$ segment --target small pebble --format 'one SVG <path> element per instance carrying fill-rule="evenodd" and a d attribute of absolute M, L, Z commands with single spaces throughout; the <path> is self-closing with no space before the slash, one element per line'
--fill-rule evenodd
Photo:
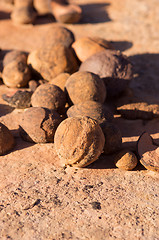
<path fill-rule="evenodd" d="M 117 155 L 115 159 L 115 163 L 116 167 L 117 167 L 123 170 L 133 170 L 137 165 L 138 161 L 136 155 L 132 152 L 128 150 L 123 150 L 118 154 Z"/>

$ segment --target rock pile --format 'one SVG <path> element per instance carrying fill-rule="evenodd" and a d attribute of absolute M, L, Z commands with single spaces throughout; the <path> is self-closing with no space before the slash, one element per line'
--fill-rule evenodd
<path fill-rule="evenodd" d="M 143 135 L 138 143 L 138 151 L 132 152 L 127 149 L 122 150 L 122 135 L 119 129 L 114 123 L 114 114 L 119 113 L 124 117 L 134 119 L 138 118 L 149 119 L 154 117 L 158 117 L 158 106 L 151 106 L 146 103 L 141 103 L 119 104 L 113 107 L 109 104 L 115 102 L 127 88 L 133 76 L 132 65 L 128 58 L 119 51 L 113 49 L 112 45 L 106 40 L 99 38 L 84 38 L 76 40 L 72 32 L 64 27 L 51 27 L 45 37 L 42 45 L 40 49 L 36 49 L 28 54 L 20 51 L 15 50 L 6 54 L 3 60 L 3 67 L 2 76 L 3 82 L 7 87 L 14 88 L 14 94 L 10 96 L 6 94 L 2 97 L 8 104 L 15 108 L 28 108 L 23 113 L 19 128 L 21 137 L 26 141 L 37 143 L 41 143 L 54 142 L 56 151 L 59 157 L 62 166 L 67 165 L 79 167 L 85 167 L 98 159 L 101 154 L 116 154 L 115 165 L 120 168 L 126 170 L 131 170 L 136 167 L 140 155 L 142 165 L 149 169 L 158 171 L 157 161 L 150 167 L 150 163 L 145 163 L 145 152 L 141 151 Z M 14 146 L 12 136 L 7 133 L 6 136 L 11 139 L 11 143 L 6 150 L 1 151 L 2 155 Z M 3 148 L 2 139 L 5 134 L 1 134 L 0 142 Z M 156 147 L 153 147 L 154 155 L 157 155 Z"/>

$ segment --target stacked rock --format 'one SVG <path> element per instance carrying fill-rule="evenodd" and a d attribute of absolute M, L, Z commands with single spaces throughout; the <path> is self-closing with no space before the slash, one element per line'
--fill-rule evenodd
<path fill-rule="evenodd" d="M 29 53 L 28 58 L 24 53 L 16 51 L 11 52 L 6 55 L 3 62 L 4 67 L 2 76 L 4 84 L 10 87 L 24 87 L 27 83 L 30 88 L 30 105 L 25 106 L 29 109 L 24 111 L 20 126 L 20 134 L 24 140 L 39 143 L 54 142 L 56 151 L 61 160 L 61 164 L 80 167 L 86 166 L 98 159 L 101 154 L 111 154 L 120 150 L 122 143 L 122 136 L 120 131 L 117 126 L 113 123 L 113 112 L 106 99 L 111 96 L 116 97 L 126 88 L 132 77 L 132 66 L 127 57 L 120 52 L 113 49 L 112 45 L 106 40 L 99 38 L 83 38 L 76 41 L 72 32 L 68 29 L 64 27 L 51 26 L 44 38 L 41 48 Z M 10 76 L 13 70 L 15 78 L 7 77 L 7 73 Z M 9 97 L 5 97 L 6 100 L 9 104 Z M 10 71 L 5 69 L 10 65 Z M 11 106 L 18 107 L 17 103 Z"/>

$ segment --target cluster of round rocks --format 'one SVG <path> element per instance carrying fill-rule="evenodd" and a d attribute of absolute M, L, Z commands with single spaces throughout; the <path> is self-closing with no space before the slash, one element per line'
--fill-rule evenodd
<path fill-rule="evenodd" d="M 96 37 L 89 38 L 89 37 L 82 38 L 75 41 L 73 33 L 69 30 L 61 26 L 51 26 L 48 32 L 45 36 L 41 48 L 31 52 L 29 54 L 15 50 L 6 54 L 3 60 L 3 65 L 2 78 L 5 85 L 12 88 L 17 88 L 28 87 L 28 89 L 19 89 L 11 96 L 3 95 L 3 99 L 11 106 L 17 108 L 27 108 L 23 113 L 19 128 L 21 137 L 27 141 L 38 143 L 54 142 L 55 148 L 63 166 L 67 165 L 79 167 L 84 167 L 97 160 L 102 153 L 107 154 L 111 154 L 121 150 L 122 144 L 122 136 L 120 131 L 117 126 L 113 123 L 113 113 L 106 100 L 110 97 L 116 97 L 124 91 L 132 77 L 132 66 L 127 57 L 123 55 L 120 51 L 115 50 L 109 42 L 103 39 Z M 121 151 L 115 161 L 117 167 L 128 170 L 133 169 L 137 164 L 137 158 L 131 151 Z M 0 149 L 0 155 L 13 148 L 13 138 L 7 133 L 6 137 L 11 140 L 7 142 L 8 149 L 4 150 Z M 4 135 L 2 131 L 8 131 L 1 123 L 0 136 Z"/>

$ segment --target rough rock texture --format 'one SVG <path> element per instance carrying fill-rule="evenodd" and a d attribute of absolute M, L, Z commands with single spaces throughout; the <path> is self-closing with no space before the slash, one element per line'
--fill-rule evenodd
<path fill-rule="evenodd" d="M 12 96 L 8 96 L 7 94 L 3 94 L 2 96 L 3 100 L 5 100 L 8 104 L 10 106 L 15 108 L 24 109 L 30 107 L 31 103 L 31 100 L 32 92 L 28 91 L 21 91 L 19 90 L 15 92 Z"/>
<path fill-rule="evenodd" d="M 38 87 L 37 88 L 33 94 L 31 98 L 31 103 L 33 107 L 42 107 L 55 110 L 59 112 L 62 112 L 65 107 L 66 101 L 66 96 L 64 92 L 57 86 L 52 84 L 43 84 Z"/>
<path fill-rule="evenodd" d="M 68 165 L 76 167 L 84 167 L 90 164 L 98 159 L 98 158 L 101 154 L 102 153 L 105 142 L 104 134 L 103 134 L 102 130 L 99 125 L 98 122 L 93 119 L 83 116 L 85 117 L 75 117 L 65 119 L 58 127 L 55 133 L 54 144 L 55 142 L 55 147 L 57 154 L 60 158 L 61 166 L 66 166 Z"/>
<path fill-rule="evenodd" d="M 52 143 L 40 144 L 32 144 L 21 140 L 18 135 L 17 130 L 22 110 L 14 110 L 10 107 L 0 98 L 0 119 L 12 132 L 16 138 L 17 144 L 11 153 L 0 157 L 0 239 L 19 239 L 24 240 L 51 239 L 68 239 L 79 240 L 84 239 L 103 240 L 107 239 L 112 240 L 116 239 L 123 240 L 131 239 L 140 240 L 157 240 L 159 235 L 159 193 L 159 174 L 148 170 L 140 165 L 133 171 L 122 171 L 114 167 L 114 155 L 107 156 L 103 155 L 95 162 L 88 167 L 83 169 L 68 168 L 64 170 L 58 167 L 59 160 Z M 137 96 L 150 103 L 159 103 L 159 86 L 158 82 L 159 70 L 158 66 L 159 58 L 159 29 L 158 0 L 125 0 L 121 1 L 107 0 L 99 0 L 97 6 L 97 0 L 71 0 L 70 2 L 82 5 L 83 11 L 82 24 L 67 25 L 74 32 L 76 39 L 87 36 L 99 36 L 115 43 L 116 47 L 130 57 L 138 74 L 131 82 L 131 86 Z M 0 48 L 1 46 L 0 57 L 4 50 L 17 49 L 29 52 L 34 50 L 41 46 L 43 37 L 51 25 L 57 26 L 55 22 L 51 23 L 51 18 L 37 19 L 35 25 L 18 26 L 13 25 L 9 18 L 9 9 L 0 3 Z M 143 131 L 147 130 L 156 142 L 159 138 L 159 120 L 155 119 L 150 121 L 122 119 L 119 115 L 115 120 L 122 133 L 124 147 L 128 146 L 136 150 L 136 142 Z M 0 85 L 0 95 L 8 91 L 7 87 Z"/>
<path fill-rule="evenodd" d="M 26 60 L 24 60 L 17 58 L 6 65 L 3 70 L 2 75 L 3 81 L 6 86 L 14 88 L 15 87 L 25 87 L 30 79 L 31 77 L 31 73 L 29 68 L 26 62 Z"/>
<path fill-rule="evenodd" d="M 12 50 L 5 54 L 3 61 L 3 67 L 4 67 L 11 62 L 15 60 L 20 59 L 22 61 L 28 62 L 27 61 L 27 54 L 22 51 L 16 50 Z"/>
<path fill-rule="evenodd" d="M 50 26 L 46 34 L 43 38 L 42 48 L 43 47 L 47 47 L 49 45 L 50 47 L 60 43 L 61 44 L 66 47 L 70 47 L 74 41 L 74 35 L 72 31 L 67 28 L 66 27 L 53 25 L 54 26 Z"/>
<path fill-rule="evenodd" d="M 61 121 L 60 115 L 54 110 L 50 111 L 49 109 L 46 109 L 38 107 L 34 107 L 27 109 L 23 114 L 20 123 L 20 134 L 24 140 L 31 142 L 39 143 L 54 142 L 54 135 L 57 128 Z"/>
<path fill-rule="evenodd" d="M 120 51 L 106 49 L 104 50 L 99 52 L 91 56 L 81 64 L 80 69 L 80 71 L 87 71 L 92 72 L 99 75 L 101 78 L 112 77 L 122 79 L 131 79 L 132 75 L 132 68 L 131 64 L 127 58 L 127 57 L 123 55 Z"/>
<path fill-rule="evenodd" d="M 116 167 L 117 167 L 123 170 L 133 170 L 137 165 L 138 161 L 136 155 L 132 152 L 128 150 L 124 150 L 122 151 L 118 154 L 117 155 L 115 159 L 115 163 Z"/>
<path fill-rule="evenodd" d="M 108 106 L 105 105 L 98 102 L 92 101 L 88 101 L 84 102 L 81 102 L 83 103 L 76 104 L 70 107 L 67 111 L 67 116 L 70 117 L 76 117 L 87 116 L 92 118 L 98 121 L 99 124 L 104 123 L 102 122 L 107 121 L 111 122 L 113 119 L 113 114 L 110 110 Z"/>
<path fill-rule="evenodd" d="M 30 53 L 28 57 L 28 63 L 32 68 L 35 72 L 36 72 L 43 78 L 49 81 L 56 77 L 59 74 L 64 72 L 73 73 L 78 70 L 78 65 L 77 60 L 72 50 L 72 49 L 66 47 L 59 43 L 58 44 L 51 46 L 43 47 Z"/>
<path fill-rule="evenodd" d="M 73 104 L 76 104 L 87 101 L 96 101 L 102 103 L 104 103 L 106 96 L 106 88 L 102 79 L 99 78 L 99 76 L 90 72 L 84 72 L 76 72 L 70 76 L 66 82 L 65 87 L 67 93 L 70 100 Z"/>

